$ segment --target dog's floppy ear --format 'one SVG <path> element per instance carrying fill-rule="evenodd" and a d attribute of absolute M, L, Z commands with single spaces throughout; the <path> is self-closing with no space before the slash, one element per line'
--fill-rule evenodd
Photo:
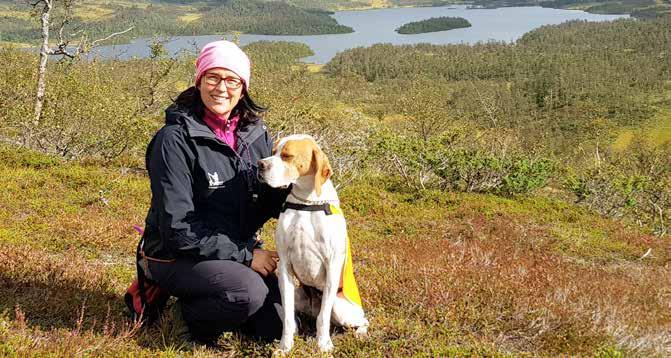
<path fill-rule="evenodd" d="M 328 180 L 332 173 L 332 169 L 328 160 L 328 159 L 321 149 L 315 144 L 313 150 L 313 156 L 312 160 L 316 168 L 315 175 L 315 179 L 314 186 L 317 196 L 321 196 L 323 184 Z"/>

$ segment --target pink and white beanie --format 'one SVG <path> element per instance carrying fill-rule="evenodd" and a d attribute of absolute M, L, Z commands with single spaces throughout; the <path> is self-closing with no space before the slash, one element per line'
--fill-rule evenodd
<path fill-rule="evenodd" d="M 243 81 L 245 88 L 249 91 L 249 86 L 251 74 L 250 61 L 248 57 L 237 45 L 232 42 L 224 40 L 207 43 L 201 51 L 196 61 L 196 70 L 195 83 L 198 87 L 201 78 L 206 71 L 213 68 L 225 68 L 237 74 Z"/>

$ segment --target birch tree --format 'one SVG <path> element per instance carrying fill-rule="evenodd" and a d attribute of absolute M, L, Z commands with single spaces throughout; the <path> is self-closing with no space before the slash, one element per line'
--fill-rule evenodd
<path fill-rule="evenodd" d="M 34 109 L 34 114 L 32 124 L 27 132 L 27 140 L 31 146 L 34 140 L 35 131 L 39 126 L 42 120 L 42 112 L 43 108 L 47 82 L 46 80 L 47 66 L 49 56 L 61 56 L 73 59 L 79 58 L 84 53 L 95 47 L 101 42 L 105 41 L 113 37 L 131 31 L 132 27 L 120 32 L 111 34 L 104 38 L 89 42 L 86 34 L 80 31 L 69 34 L 65 34 L 66 29 L 72 20 L 72 13 L 76 4 L 77 0 L 31 0 L 30 4 L 34 10 L 40 14 L 41 41 L 38 69 L 38 75 Z M 56 43 L 53 47 L 49 45 L 50 35 L 50 31 L 53 25 L 54 20 L 52 17 L 53 12 L 58 6 L 62 7 L 63 15 L 58 26 L 58 38 Z M 76 36 L 80 33 L 82 33 L 76 46 L 70 46 L 70 42 L 71 38 Z"/>

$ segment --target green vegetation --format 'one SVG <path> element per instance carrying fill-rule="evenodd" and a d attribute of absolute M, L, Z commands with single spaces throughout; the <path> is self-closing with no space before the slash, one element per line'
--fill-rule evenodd
<path fill-rule="evenodd" d="M 666 233 L 666 216 L 669 194 L 669 149 L 660 145 L 671 138 L 650 137 L 644 133 L 629 141 L 630 147 L 613 150 L 611 145 L 621 132 L 634 128 L 660 128 L 665 122 L 658 119 L 671 105 L 664 93 L 669 93 L 670 59 L 661 49 L 669 48 L 670 18 L 647 22 L 623 20 L 607 24 L 575 22 L 541 28 L 526 35 L 515 44 L 484 44 L 473 46 L 442 46 L 424 45 L 404 46 L 376 45 L 366 49 L 354 49 L 339 54 L 323 70 L 335 77 L 362 78 L 372 84 L 363 106 L 369 115 L 381 118 L 399 134 L 383 137 L 380 154 L 393 159 L 385 169 L 404 178 L 405 185 L 415 188 L 447 188 L 470 191 L 505 193 L 527 192 L 555 178 L 554 187 L 564 187 L 578 202 L 606 215 L 631 218 L 648 224 L 653 232 Z"/>
<path fill-rule="evenodd" d="M 221 29 L 218 31 L 240 31 L 246 33 L 274 35 L 306 35 L 336 33 L 345 33 L 354 32 L 351 28 L 338 24 L 335 19 L 331 18 L 327 12 L 311 10 L 307 11 L 278 2 L 257 2 L 245 0 L 236 0 L 229 2 L 224 6 L 205 11 L 201 19 L 191 27 L 192 33 L 205 33 L 214 29 Z"/>
<path fill-rule="evenodd" d="M 453 29 L 471 27 L 471 24 L 466 19 L 457 17 L 437 17 L 419 21 L 407 23 L 395 30 L 401 34 L 415 34 L 441 31 L 445 31 Z"/>
<path fill-rule="evenodd" d="M 34 24 L 30 21 L 25 19 L 6 16 L 2 16 L 0 19 L 0 23 L 2 27 L 0 34 L 0 41 L 15 42 L 19 42 L 28 39 L 32 39 L 35 35 Z"/>
<path fill-rule="evenodd" d="M 602 126 L 640 125 L 656 111 L 652 103 L 641 99 L 666 90 L 670 59 L 659 50 L 671 45 L 666 38 L 669 21 L 645 22 L 623 20 L 604 26 L 599 24 L 576 21 L 553 27 L 544 27 L 527 34 L 515 44 L 492 43 L 476 45 L 435 46 L 426 44 L 395 46 L 384 44 L 365 49 L 354 49 L 338 54 L 324 69 L 333 76 L 358 75 L 398 94 L 407 90 L 414 95 L 431 96 L 422 88 L 428 88 L 439 93 L 448 103 L 438 104 L 447 117 L 458 118 L 468 117 L 483 126 L 509 128 L 523 128 L 531 143 L 537 143 L 548 129 L 554 133 L 549 139 L 557 147 L 573 147 L 577 141 L 584 141 Z M 632 34 L 620 40 L 623 32 Z M 389 107 L 392 102 L 379 104 Z M 636 88 L 636 96 L 632 92 L 632 87 Z"/>
<path fill-rule="evenodd" d="M 401 135 L 394 133 L 381 133 L 374 137 L 375 144 L 372 154 L 380 158 L 394 158 L 393 164 L 404 168 L 400 173 L 406 184 L 415 190 L 421 190 L 431 187 L 446 190 L 466 192 L 496 193 L 504 195 L 527 193 L 546 185 L 555 170 L 555 164 L 552 160 L 519 152 L 502 155 L 495 150 L 486 150 L 486 141 L 474 140 L 468 131 L 451 129 L 425 139 L 411 135 Z M 390 171 L 395 170 L 390 166 Z"/>
<path fill-rule="evenodd" d="M 289 35 L 305 35 L 343 33 L 353 32 L 351 28 L 338 24 L 327 12 L 319 10 L 305 10 L 283 2 L 256 0 L 231 0 L 224 2 L 197 2 L 188 5 L 178 4 L 151 3 L 147 1 L 127 3 L 119 2 L 92 5 L 86 2 L 74 6 L 74 19 L 67 29 L 71 32 L 84 30 L 90 38 L 97 39 L 133 27 L 132 31 L 124 35 L 122 39 L 163 35 L 200 35 L 238 32 L 256 34 Z M 0 41 L 24 42 L 37 40 L 40 35 L 37 18 L 29 20 L 5 15 L 0 23 Z M 28 5 L 2 5 L 12 15 L 30 12 Z M 185 19 L 196 19 L 199 21 L 185 21 Z"/>
<path fill-rule="evenodd" d="M 581 0 L 475 0 L 471 2 L 475 5 L 487 8 L 491 8 L 515 6 L 539 6 L 551 8 L 570 9 L 579 9 L 587 12 L 601 14 L 630 14 L 634 17 L 641 18 L 653 18 L 671 15 L 671 5 L 668 1 L 648 0 L 629 0 L 607 1 Z"/>
<path fill-rule="evenodd" d="M 622 20 L 610 23 L 573 22 L 534 30 L 514 44 L 378 46 L 344 52 L 319 71 L 296 61 L 311 52 L 304 44 L 261 42 L 246 47 L 254 65 L 251 95 L 270 110 L 265 119 L 273 133 L 308 132 L 319 138 L 333 166 L 352 242 L 357 278 L 371 323 L 370 336 L 358 339 L 349 331 L 335 333 L 335 356 L 557 356 L 668 356 L 669 292 L 671 288 L 671 254 L 668 230 L 671 214 L 671 149 L 663 132 L 671 112 L 670 18 L 645 21 Z M 221 336 L 218 348 L 186 347 L 173 335 L 170 318 L 141 331 L 126 321 L 121 297 L 133 274 L 133 254 L 138 237 L 130 225 L 143 223 L 150 198 L 143 157 L 147 142 L 162 123 L 163 108 L 193 81 L 193 55 L 170 60 L 156 43 L 151 58 L 128 61 L 62 61 L 50 63 L 43 122 L 32 123 L 36 55 L 10 47 L 0 48 L 0 142 L 0 349 L 0 355 L 268 356 L 277 345 L 257 343 L 233 333 Z M 297 357 L 317 355 L 311 328 L 302 331 L 294 351 Z M 272 247 L 273 222 L 262 234 Z M 625 144 L 616 140 L 623 132 L 632 134 Z"/>
<path fill-rule="evenodd" d="M 380 6 L 375 6 L 376 1 L 380 5 L 386 1 L 355 0 L 289 0 L 290 3 L 298 7 L 308 9 L 327 9 L 333 11 L 341 10 L 364 9 L 378 7 Z"/>

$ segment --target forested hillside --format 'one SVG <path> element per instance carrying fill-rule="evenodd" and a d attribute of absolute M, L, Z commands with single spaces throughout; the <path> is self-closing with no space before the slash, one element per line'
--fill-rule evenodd
<path fill-rule="evenodd" d="M 335 356 L 670 356 L 671 293 L 671 129 L 671 18 L 594 23 L 574 22 L 532 30 L 514 44 L 375 46 L 344 51 L 321 69 L 296 61 L 312 51 L 303 44 L 261 41 L 244 47 L 254 63 L 250 96 L 269 109 L 264 119 L 273 134 L 312 133 L 330 158 L 349 230 L 357 279 L 371 324 L 370 335 L 358 339 L 348 330 L 334 332 Z M 278 344 L 263 344 L 233 332 L 221 336 L 216 347 L 186 345 L 176 336 L 170 315 L 156 325 L 141 330 L 126 319 L 121 297 L 133 276 L 137 237 L 131 225 L 144 223 L 151 195 L 143 157 L 148 142 L 164 121 L 163 111 L 193 80 L 193 53 L 172 60 L 157 42 L 147 59 L 80 61 L 76 59 L 49 62 L 43 115 L 38 122 L 33 115 L 38 61 L 36 54 L 3 45 L 0 49 L 0 234 L 0 356 L 270 356 Z M 317 355 L 312 319 L 306 317 L 292 355 L 300 357 Z M 274 222 L 270 222 L 261 236 L 272 249 Z"/>
<path fill-rule="evenodd" d="M 360 78 L 375 85 L 365 100 L 364 110 L 372 116 L 391 119 L 400 114 L 413 119 L 396 123 L 422 139 L 414 145 L 409 145 L 407 135 L 392 134 L 400 147 L 382 148 L 391 156 L 394 150 L 408 150 L 395 155 L 405 166 L 398 172 L 409 182 L 423 188 L 434 180 L 434 185 L 467 188 L 478 191 L 502 190 L 506 178 L 492 178 L 504 167 L 528 166 L 529 183 L 516 183 L 531 186 L 550 169 L 540 158 L 554 158 L 570 166 L 559 171 L 565 172 L 564 185 L 582 202 L 604 213 L 620 216 L 627 212 L 641 215 L 646 209 L 648 220 L 661 222 L 658 205 L 651 202 L 667 197 L 664 181 L 657 180 L 659 164 L 639 163 L 612 151 L 609 145 L 624 128 L 643 128 L 659 120 L 668 121 L 671 81 L 671 59 L 665 50 L 671 47 L 671 19 L 647 21 L 622 20 L 607 24 L 576 22 L 540 28 L 529 33 L 514 44 L 495 44 L 442 46 L 424 45 L 404 46 L 376 45 L 366 49 L 354 49 L 339 54 L 324 69 L 335 78 Z M 464 149 L 474 158 L 464 159 L 460 148 L 454 153 L 454 140 L 460 136 L 458 130 L 445 138 L 445 130 L 474 125 L 484 139 L 483 147 Z M 647 147 L 642 136 L 636 156 L 641 160 L 649 155 L 668 163 L 656 149 Z M 454 172 L 453 167 L 463 161 L 476 173 Z M 516 152 L 527 153 L 518 159 L 504 158 Z M 441 160 L 440 156 L 459 157 L 454 162 Z M 518 172 L 511 177 L 522 178 Z"/>
<path fill-rule="evenodd" d="M 548 26 L 528 33 L 514 44 L 494 43 L 475 45 L 438 46 L 425 44 L 401 46 L 383 45 L 350 50 L 339 54 L 324 69 L 334 77 L 353 73 L 373 82 L 383 84 L 425 79 L 429 85 L 443 91 L 435 95 L 450 98 L 468 97 L 473 90 L 479 89 L 496 101 L 495 111 L 484 112 L 485 107 L 474 104 L 480 110 L 469 115 L 482 125 L 506 126 L 511 128 L 524 127 L 529 141 L 536 142 L 534 123 L 540 131 L 552 130 L 554 143 L 571 147 L 591 134 L 588 128 L 590 120 L 599 118 L 615 125 L 640 125 L 654 114 L 654 106 L 645 99 L 665 91 L 671 74 L 671 59 L 664 50 L 671 45 L 671 39 L 667 27 L 671 22 L 667 20 L 657 22 L 617 21 L 607 26 L 585 22 L 572 22 L 557 26 Z M 446 104 L 444 109 L 456 115 L 460 109 Z M 441 90 L 440 83 L 454 83 L 455 87 Z"/>
<path fill-rule="evenodd" d="M 470 2 L 472 5 L 490 8 L 513 6 L 537 6 L 566 9 L 578 9 L 593 13 L 606 14 L 630 14 L 635 17 L 642 18 L 653 18 L 671 15 L 671 3 L 667 0 L 626 0 L 604 1 L 580 0 L 475 0 Z"/>
<path fill-rule="evenodd" d="M 353 32 L 351 28 L 338 24 L 327 12 L 318 10 L 306 10 L 283 2 L 256 0 L 232 0 L 223 2 L 183 2 L 170 3 L 142 1 L 130 3 L 126 2 L 113 2 L 101 3 L 93 1 L 74 2 L 73 18 L 65 30 L 97 39 L 133 27 L 132 31 L 123 35 L 124 39 L 165 35 L 199 35 L 238 32 L 257 34 L 292 35 L 306 35 Z M 25 3 L 0 3 L 0 41 L 23 42 L 34 42 L 40 37 L 38 17 L 30 17 L 30 7 Z M 61 21 L 63 14 L 57 14 L 54 23 Z"/>

